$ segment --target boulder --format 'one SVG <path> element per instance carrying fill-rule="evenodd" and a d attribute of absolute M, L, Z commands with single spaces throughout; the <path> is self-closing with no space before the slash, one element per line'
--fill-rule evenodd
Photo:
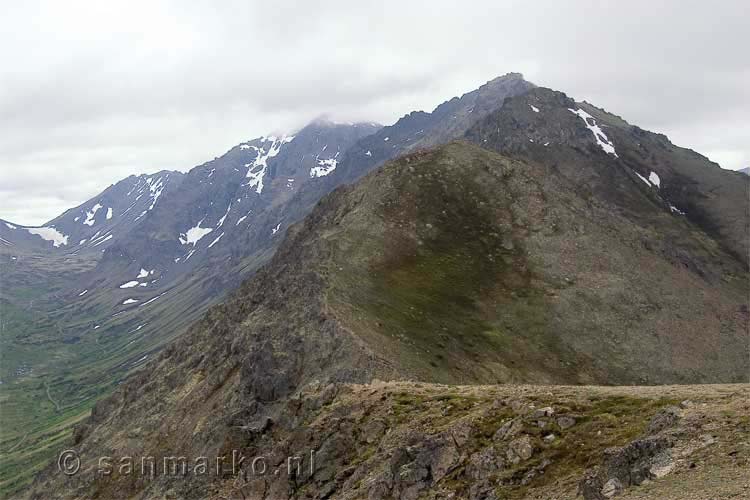
<path fill-rule="evenodd" d="M 559 416 L 556 420 L 557 425 L 561 430 L 565 430 L 575 425 L 576 421 L 574 417 L 565 415 Z"/>
<path fill-rule="evenodd" d="M 522 461 L 527 460 L 533 455 L 533 445 L 530 436 L 524 435 L 510 442 L 506 454 L 509 461 L 514 464 L 518 464 Z"/>

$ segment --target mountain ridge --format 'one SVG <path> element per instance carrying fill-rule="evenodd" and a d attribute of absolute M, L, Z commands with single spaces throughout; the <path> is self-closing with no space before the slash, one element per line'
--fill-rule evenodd
<path fill-rule="evenodd" d="M 172 343 L 145 368 L 96 405 L 89 420 L 77 428 L 73 442 L 82 457 L 99 456 L 103 446 L 126 446 L 133 454 L 211 456 L 233 449 L 251 449 L 282 443 L 324 404 L 291 408 L 308 389 L 328 403 L 337 394 L 336 383 L 369 383 L 373 378 L 450 383 L 545 383 L 608 384 L 747 381 L 748 367 L 742 350 L 747 340 L 747 282 L 716 282 L 640 244 L 641 228 L 622 214 L 612 218 L 613 199 L 587 200 L 572 193 L 542 165 L 505 157 L 466 142 L 455 142 L 437 149 L 410 153 L 323 198 L 310 215 L 291 227 L 275 256 L 223 304 L 214 307 L 180 340 Z M 50 470 L 36 491 L 75 491 L 77 495 L 120 493 L 157 496 L 171 490 L 182 496 L 215 496 L 230 483 L 191 478 L 178 481 L 161 475 L 144 486 L 128 475 L 102 479 L 89 469 L 63 487 Z M 705 236 L 692 233 L 681 218 L 666 214 L 653 223 L 675 229 L 692 253 L 704 251 Z M 741 273 L 739 262 L 727 269 L 720 249 L 704 257 L 712 273 Z M 325 468 L 307 480 L 312 492 L 324 487 L 337 492 L 336 482 Z M 260 478 L 264 491 L 280 486 L 291 497 L 305 497 L 285 480 Z M 331 449 L 319 444 L 328 460 L 338 461 L 347 447 Z M 702 317 L 706 306 L 720 316 L 715 320 Z M 633 196 L 648 198 L 632 183 Z M 681 290 L 679 300 L 668 295 L 667 290 Z M 650 271 L 634 275 L 630 270 L 643 267 Z M 141 429 L 134 435 L 124 423 Z M 722 325 L 735 321 L 729 331 Z"/>
<path fill-rule="evenodd" d="M 704 161 L 585 103 L 506 75 L 492 101 L 500 106 L 480 112 L 472 123 L 451 119 L 456 108 L 470 116 L 481 92 L 444 102 L 441 113 L 412 112 L 392 125 L 354 139 L 357 133 L 328 142 L 321 133 L 267 137 L 243 143 L 186 174 L 178 189 L 162 198 L 129 243 L 113 242 L 79 287 L 65 292 L 75 300 L 54 318 L 80 318 L 73 328 L 57 326 L 59 335 L 74 345 L 92 339 L 114 351 L 118 380 L 74 433 L 74 444 L 91 454 L 123 443 L 146 452 L 148 442 L 160 442 L 159 452 L 217 453 L 219 445 L 253 443 L 235 429 L 269 418 L 286 434 L 295 422 L 286 412 L 294 397 L 314 384 L 362 383 L 375 378 L 450 383 L 591 383 L 624 384 L 747 381 L 748 368 L 743 349 L 747 324 L 747 263 L 737 256 L 742 244 L 742 220 L 706 195 L 706 178 L 689 176 Z M 67 485 L 81 493 L 127 491 L 161 495 L 178 485 L 160 480 L 146 487 L 129 481 L 109 483 L 86 474 Z M 727 188 L 731 174 L 718 173 L 727 198 L 741 208 L 743 184 Z M 457 134 L 469 139 L 429 149 L 431 141 Z M 52 381 L 51 390 L 66 397 L 66 380 Z M 48 474 L 43 487 L 64 494 Z M 236 285 L 240 287 L 220 306 L 217 298 Z M 231 229 L 246 225 L 245 237 L 232 237 Z M 142 422 L 139 432 L 129 432 L 128 421 Z M 204 425 L 210 414 L 218 423 L 209 429 Z M 193 484 L 205 493 L 215 486 Z M 246 211 L 261 208 L 251 220 Z M 194 443 L 183 433 L 192 428 Z M 419 132 L 431 130 L 429 141 Z"/>
<path fill-rule="evenodd" d="M 25 249 L 18 246 L 0 248 L 0 269 L 5 279 L 0 306 L 10 328 L 2 337 L 5 373 L 0 391 L 13 395 L 3 407 L 4 433 L 0 438 L 13 441 L 32 430 L 27 439 L 46 444 L 49 427 L 69 430 L 71 422 L 84 416 L 97 396 L 111 392 L 131 372 L 139 369 L 213 305 L 270 259 L 288 227 L 306 215 L 321 197 L 349 179 L 355 179 L 415 142 L 416 124 L 405 121 L 386 135 L 368 140 L 388 147 L 368 151 L 366 136 L 378 130 L 380 125 L 369 123 L 355 125 L 314 122 L 307 131 L 282 144 L 282 136 L 268 136 L 241 143 L 220 156 L 181 175 L 179 185 L 164 191 L 155 205 L 128 231 L 99 232 L 100 216 L 106 221 L 106 208 L 97 209 L 91 228 L 70 212 L 71 223 L 105 241 L 52 249 L 51 244 L 34 237 L 41 246 Z M 17 462 L 14 454 L 0 462 L 0 468 L 12 471 L 0 487 L 13 489 L 34 470 Z M 65 412 L 59 412 L 56 405 L 34 405 L 28 395 L 37 393 L 46 402 L 48 390 Z M 148 204 L 130 209 L 136 218 L 152 203 L 150 188 L 138 202 Z M 525 90 L 523 85 L 499 90 L 498 102 L 510 93 Z M 81 206 L 85 216 L 101 200 L 94 198 Z M 39 444 L 35 456 L 41 461 L 51 446 Z M 31 423 L 22 417 L 31 411 L 35 416 Z M 44 356 L 52 348 L 55 356 Z"/>

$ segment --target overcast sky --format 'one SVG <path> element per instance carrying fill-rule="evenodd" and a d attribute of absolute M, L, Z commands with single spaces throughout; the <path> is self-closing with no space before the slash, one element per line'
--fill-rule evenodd
<path fill-rule="evenodd" d="M 432 110 L 439 102 L 471 90 L 494 77 L 512 71 L 522 72 L 528 80 L 594 103 L 642 127 L 667 134 L 674 143 L 697 150 L 728 169 L 750 165 L 750 67 L 746 41 L 750 29 L 745 2 L 634 1 L 624 2 L 577 1 L 395 2 L 362 2 L 138 1 L 68 1 L 3 1 L 0 35 L 0 217 L 26 225 L 39 224 L 80 203 L 127 175 L 170 169 L 185 170 L 221 154 L 237 143 L 269 132 L 291 130 L 324 113 L 340 121 L 369 120 L 389 124 L 412 109 Z"/>

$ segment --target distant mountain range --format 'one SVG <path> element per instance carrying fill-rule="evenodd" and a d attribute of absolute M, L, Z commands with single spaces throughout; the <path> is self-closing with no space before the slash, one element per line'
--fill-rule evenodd
<path fill-rule="evenodd" d="M 126 445 L 133 454 L 177 451 L 193 456 L 266 443 L 265 425 L 246 433 L 236 430 L 250 422 L 273 422 L 280 440 L 316 410 L 300 407 L 292 418 L 289 410 L 300 392 L 332 383 L 394 378 L 444 383 L 664 384 L 748 381 L 748 196 L 750 179 L 596 107 L 526 81 L 514 72 L 437 107 L 432 113 L 411 112 L 390 126 L 314 122 L 292 134 L 251 140 L 184 174 L 169 172 L 127 178 L 40 228 L 25 228 L 11 222 L 0 223 L 0 273 L 4 279 L 1 305 L 12 322 L 1 338 L 5 353 L 2 391 L 10 384 L 54 399 L 47 418 L 31 422 L 11 421 L 5 438 L 43 434 L 60 423 L 58 405 L 69 410 L 68 418 L 84 415 L 99 395 L 91 417 L 75 429 L 74 444 L 89 458 Z M 231 486 L 220 478 L 187 480 L 176 485 L 161 477 L 145 485 L 120 476 L 103 482 L 90 469 L 75 478 L 78 496 L 207 495 Z M 71 488 L 49 467 L 32 491 L 61 496 Z M 337 489 L 336 479 L 320 477 L 306 486 L 317 498 Z M 264 487 L 298 488 L 270 477 Z M 29 478 L 19 475 L 14 488 Z"/>

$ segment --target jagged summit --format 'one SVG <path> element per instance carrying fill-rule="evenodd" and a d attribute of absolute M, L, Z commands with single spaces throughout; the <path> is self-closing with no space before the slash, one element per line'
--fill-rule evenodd
<path fill-rule="evenodd" d="M 543 88 L 535 88 L 524 94 L 510 98 L 503 106 L 476 123 L 467 133 L 468 138 L 488 148 L 554 167 L 569 183 L 582 185 L 611 200 L 615 199 L 630 212 L 641 213 L 647 208 L 628 187 L 633 182 L 650 196 L 650 204 L 656 204 L 673 217 L 683 217 L 713 237 L 738 260 L 750 269 L 750 240 L 747 222 L 747 183 L 741 182 L 702 155 L 671 143 L 665 135 L 646 131 L 588 103 L 578 102 L 561 92 Z M 591 165 L 591 169 L 582 169 L 582 162 Z"/>

